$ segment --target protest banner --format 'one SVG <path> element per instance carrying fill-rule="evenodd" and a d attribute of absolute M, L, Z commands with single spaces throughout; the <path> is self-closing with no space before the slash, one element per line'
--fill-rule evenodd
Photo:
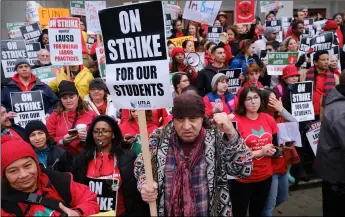
<path fill-rule="evenodd" d="M 277 13 L 276 14 L 276 18 L 279 18 L 277 19 L 284 17 L 293 17 L 294 9 L 294 3 L 293 1 L 289 1 L 283 0 L 285 1 L 280 1 L 281 3 L 280 7 Z"/>
<path fill-rule="evenodd" d="M 238 91 L 241 87 L 241 83 L 242 83 L 240 79 L 240 75 L 242 71 L 242 69 L 240 68 L 237 68 L 233 69 L 219 70 L 219 73 L 223 73 L 224 74 L 229 78 L 228 87 L 228 91 L 233 94 L 237 94 Z"/>
<path fill-rule="evenodd" d="M 313 120 L 315 119 L 313 103 L 312 101 L 313 97 L 313 82 L 309 81 L 307 82 L 303 82 L 295 83 L 292 87 L 290 94 L 291 100 L 291 114 L 295 117 L 298 122 Z"/>
<path fill-rule="evenodd" d="M 23 40 L 1 40 L 1 61 L 4 74 L 5 77 L 8 78 L 12 77 L 15 73 L 14 66 L 15 68 L 15 62 L 18 58 L 22 57 L 23 58 L 28 58 L 25 41 Z"/>
<path fill-rule="evenodd" d="M 34 1 L 27 1 L 26 4 L 25 11 L 26 21 L 31 22 L 38 22 L 39 20 L 39 16 L 38 9 L 42 7 L 41 5 Z"/>
<path fill-rule="evenodd" d="M 27 25 L 29 25 L 29 22 L 18 22 L 16 23 L 7 23 L 6 25 L 9 32 L 8 33 L 9 38 L 12 39 L 22 40 L 23 38 L 22 33 L 21 35 L 20 27 Z"/>
<path fill-rule="evenodd" d="M 49 22 L 49 43 L 52 45 L 50 49 L 51 61 L 52 65 L 79 65 L 83 64 L 82 53 L 81 37 L 80 24 L 80 18 L 72 17 L 60 17 L 58 18 L 52 18 Z"/>
<path fill-rule="evenodd" d="M 281 123 L 277 124 L 279 129 L 278 133 L 277 134 L 278 144 L 279 146 L 285 143 L 293 142 L 295 147 L 302 147 L 301 134 L 300 136 L 299 125 L 297 122 L 284 122 L 286 123 Z"/>
<path fill-rule="evenodd" d="M 183 14 L 183 19 L 185 19 L 194 21 L 206 24 L 213 26 L 214 22 L 219 11 L 222 3 L 222 1 L 186 1 Z"/>
<path fill-rule="evenodd" d="M 172 18 L 171 14 L 165 14 L 165 18 L 166 32 L 166 37 L 167 39 L 171 37 L 172 33 L 171 30 L 173 29 L 172 24 L 172 20 L 171 16 Z"/>
<path fill-rule="evenodd" d="M 35 23 L 20 27 L 21 34 L 24 39 L 26 42 L 27 43 L 33 42 L 37 42 L 39 37 L 40 37 L 42 31 L 41 30 L 39 23 L 35 22 L 37 23 Z"/>
<path fill-rule="evenodd" d="M 220 35 L 223 31 L 223 27 L 214 27 L 210 26 L 208 27 L 207 38 L 208 40 L 217 44 L 220 42 Z"/>
<path fill-rule="evenodd" d="M 26 49 L 28 57 L 28 58 L 30 65 L 34 65 L 38 58 L 38 51 L 40 51 L 41 47 L 41 46 L 39 42 L 36 42 L 32 43 L 27 43 L 26 45 Z"/>
<path fill-rule="evenodd" d="M 163 1 L 163 2 L 165 6 L 165 12 L 171 14 L 171 18 L 174 20 L 178 18 L 178 15 L 181 9 L 179 5 L 178 7 L 176 0 L 172 5 L 173 1 Z"/>
<path fill-rule="evenodd" d="M 56 77 L 60 72 L 62 68 L 62 66 L 52 65 L 49 66 L 41 67 L 34 69 L 32 69 L 32 73 L 43 82 L 47 84 L 51 81 L 56 78 Z"/>
<path fill-rule="evenodd" d="M 306 134 L 306 136 L 311 147 L 313 151 L 315 156 L 316 156 L 318 143 L 320 130 L 321 128 L 321 121 L 316 121 L 311 124 L 309 129 Z"/>
<path fill-rule="evenodd" d="M 266 27 L 273 27 L 278 31 L 280 32 L 276 35 L 276 39 L 275 40 L 281 43 L 283 40 L 283 35 L 282 20 L 276 20 L 268 21 L 267 19 L 266 23 Z"/>
<path fill-rule="evenodd" d="M 302 37 L 300 41 L 299 50 L 300 51 L 305 53 L 309 52 L 310 47 L 310 43 L 311 37 Z"/>
<path fill-rule="evenodd" d="M 86 1 L 85 4 L 86 18 L 87 30 L 87 34 L 102 34 L 98 15 L 98 11 L 106 8 L 106 2 L 104 1 Z"/>
<path fill-rule="evenodd" d="M 312 51 L 311 56 L 310 54 L 311 62 L 311 66 L 315 65 L 313 64 L 314 54 L 318 51 L 325 50 L 329 51 L 333 49 L 334 32 L 323 32 L 321 34 L 310 39 L 310 51 Z"/>
<path fill-rule="evenodd" d="M 235 24 L 252 24 L 255 18 L 255 10 L 256 6 L 255 4 L 255 0 L 236 0 L 235 3 Z"/>
<path fill-rule="evenodd" d="M 95 42 L 97 42 L 97 37 L 91 36 L 89 34 L 88 41 L 87 39 L 86 43 L 88 50 L 91 50 L 92 47 Z"/>
<path fill-rule="evenodd" d="M 282 2 L 280 1 L 259 1 L 260 5 L 260 9 L 261 13 L 267 13 L 274 10 L 278 7 L 282 7 Z"/>
<path fill-rule="evenodd" d="M 64 17 L 68 17 L 70 16 L 69 9 L 67 8 L 40 8 L 38 9 L 39 15 L 39 21 L 41 25 L 46 26 L 48 25 L 49 21 L 51 18 Z"/>
<path fill-rule="evenodd" d="M 86 16 L 85 8 L 85 4 L 84 1 L 70 1 L 70 9 L 71 15 L 82 16 Z"/>
<path fill-rule="evenodd" d="M 267 54 L 268 58 L 268 62 L 267 69 L 268 75 L 282 75 L 282 69 L 288 65 L 296 64 L 295 63 L 297 62 L 298 52 L 270 52 L 268 53 Z"/>
<path fill-rule="evenodd" d="M 27 124 L 29 122 L 33 120 L 39 120 L 45 123 L 45 114 L 43 100 L 42 95 L 42 91 L 31 91 L 27 92 L 11 92 L 10 94 L 12 109 L 12 111 L 16 112 L 17 115 L 18 116 L 14 117 L 14 123 L 24 128 Z"/>
<path fill-rule="evenodd" d="M 172 95 L 170 89 L 167 47 L 165 39 L 165 22 L 162 2 L 158 1 L 141 3 L 104 9 L 99 12 L 100 24 L 104 41 L 104 45 L 106 62 L 106 82 L 114 102 L 114 106 L 119 109 L 138 109 L 139 126 L 142 144 L 142 150 L 146 177 L 148 186 L 152 186 L 153 182 L 151 158 L 148 146 L 148 136 L 146 124 L 145 110 L 149 110 L 161 108 L 167 108 L 172 106 Z M 151 216 L 157 216 L 157 209 L 156 202 L 149 202 L 150 208 Z"/>
<path fill-rule="evenodd" d="M 172 43 L 174 43 L 176 47 L 181 47 L 182 49 L 182 43 L 187 40 L 194 41 L 194 40 L 193 36 L 184 36 L 186 37 L 182 37 L 169 39 Z"/>
<path fill-rule="evenodd" d="M 98 69 L 100 73 L 101 78 L 105 79 L 106 77 L 106 71 L 105 58 L 104 47 L 102 46 L 97 48 L 96 49 L 96 53 L 98 65 Z"/>

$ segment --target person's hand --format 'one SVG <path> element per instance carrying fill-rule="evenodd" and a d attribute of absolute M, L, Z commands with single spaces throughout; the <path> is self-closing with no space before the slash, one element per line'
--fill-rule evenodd
<path fill-rule="evenodd" d="M 85 131 L 81 131 L 83 132 L 78 132 L 78 136 L 81 141 L 85 141 L 87 136 L 87 132 Z"/>
<path fill-rule="evenodd" d="M 228 135 L 233 136 L 235 135 L 236 131 L 234 128 L 234 127 L 228 116 L 225 112 L 221 112 L 223 113 L 215 113 L 213 117 L 213 122 L 216 127 L 222 132 L 223 132 Z"/>
<path fill-rule="evenodd" d="M 219 113 L 223 111 L 223 107 L 222 102 L 216 102 L 215 106 L 214 106 L 212 111 L 214 112 L 212 113 Z"/>
<path fill-rule="evenodd" d="M 245 75 L 244 77 L 243 72 L 241 72 L 239 78 L 241 81 L 243 83 L 245 79 Z"/>
<path fill-rule="evenodd" d="M 76 217 L 80 216 L 79 213 L 71 209 L 66 207 L 61 203 L 59 203 L 59 208 L 64 212 L 68 215 L 66 216 L 72 217 Z"/>
<path fill-rule="evenodd" d="M 47 120 L 49 118 L 50 114 L 48 112 L 45 116 L 45 120 Z"/>
<path fill-rule="evenodd" d="M 9 119 L 13 119 L 13 118 L 17 117 L 17 116 L 16 112 L 11 111 L 7 113 L 9 117 Z"/>
<path fill-rule="evenodd" d="M 229 35 L 225 32 L 221 32 L 223 33 L 220 33 L 220 41 L 224 43 L 225 44 L 227 44 L 228 36 Z"/>
<path fill-rule="evenodd" d="M 228 115 L 228 118 L 231 120 L 236 116 L 232 113 Z"/>
<path fill-rule="evenodd" d="M 136 140 L 136 137 L 130 134 L 126 134 L 124 137 L 124 142 L 128 144 L 132 144 L 132 143 L 136 142 L 137 138 Z"/>
<path fill-rule="evenodd" d="M 63 138 L 63 144 L 68 144 L 72 142 L 73 141 L 78 138 L 78 135 L 72 135 L 66 134 Z"/>
<path fill-rule="evenodd" d="M 273 156 L 275 154 L 276 150 L 275 146 L 272 144 L 269 144 L 265 145 L 264 148 L 263 146 L 261 150 L 262 150 L 264 155 L 269 156 Z"/>
<path fill-rule="evenodd" d="M 158 192 L 158 185 L 155 181 L 151 187 L 147 184 L 146 183 L 142 185 L 141 191 L 140 191 L 143 201 L 147 202 L 147 203 L 156 201 L 157 200 Z"/>
<path fill-rule="evenodd" d="M 283 151 L 286 150 L 292 150 L 294 147 L 294 142 L 292 145 L 288 146 L 287 147 L 285 143 L 284 142 L 281 146 L 281 147 Z"/>
<path fill-rule="evenodd" d="M 284 109 L 281 99 L 281 97 L 278 101 L 276 98 L 272 98 L 270 99 L 269 100 L 268 105 L 273 108 L 279 113 L 282 113 Z"/>

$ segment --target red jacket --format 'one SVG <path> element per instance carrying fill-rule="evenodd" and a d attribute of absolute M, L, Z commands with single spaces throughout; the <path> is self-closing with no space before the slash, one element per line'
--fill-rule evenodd
<path fill-rule="evenodd" d="M 207 66 L 208 64 L 212 64 L 214 61 L 214 59 L 206 52 L 205 51 L 204 65 Z"/>
<path fill-rule="evenodd" d="M 99 206 L 96 198 L 96 194 L 90 191 L 88 186 L 78 183 L 73 181 L 73 177 L 70 173 L 70 181 L 71 201 L 68 208 L 75 210 L 80 216 L 88 216 L 99 213 Z M 46 192 L 45 197 L 49 199 L 54 199 L 59 201 L 64 202 L 54 186 L 52 184 L 50 188 L 44 187 L 48 185 L 49 179 L 47 175 L 42 173 L 39 168 L 38 175 L 38 190 L 36 194 L 42 195 L 42 191 Z M 32 204 L 29 210 L 25 216 L 54 216 L 58 217 L 61 213 L 57 211 L 52 210 L 40 204 Z M 7 213 L 4 209 L 1 209 L 1 216 L 9 216 L 13 217 L 17 215 L 11 213 Z M 18 203 L 18 204 L 23 213 L 27 209 L 27 204 L 22 203 Z M 80 209 L 83 213 L 83 214 L 78 210 Z"/>
<path fill-rule="evenodd" d="M 123 136 L 129 134 L 133 136 L 137 136 L 135 135 L 140 134 L 140 131 L 138 123 L 135 121 L 128 121 L 126 122 L 121 124 L 120 127 Z M 159 128 L 157 126 L 152 123 L 153 122 L 148 121 L 147 124 L 148 137 L 155 129 Z"/>
<path fill-rule="evenodd" d="M 227 66 L 232 58 L 232 55 L 231 48 L 229 44 L 225 44 L 224 46 L 226 58 L 225 56 L 225 63 Z"/>
<path fill-rule="evenodd" d="M 59 144 L 59 141 L 62 140 L 65 135 L 68 134 L 68 130 L 70 129 L 75 117 L 76 112 L 71 112 L 60 114 L 53 112 L 49 117 L 46 123 L 47 128 L 50 136 L 54 139 L 57 144 L 64 148 L 68 151 L 74 156 L 78 155 L 83 149 L 83 147 L 79 145 L 80 140 L 78 139 L 75 140 L 66 146 L 64 145 Z M 89 109 L 87 113 L 80 114 L 76 123 L 76 127 L 79 124 L 86 124 L 88 128 L 94 118 L 97 116 L 95 112 Z"/>
<path fill-rule="evenodd" d="M 244 88 L 251 86 L 249 82 L 247 80 L 243 85 L 238 91 L 237 93 L 238 99 L 240 96 L 240 94 Z M 263 88 L 263 86 L 258 80 L 257 84 L 257 88 Z"/>
<path fill-rule="evenodd" d="M 31 73 L 31 79 L 29 84 L 28 87 L 25 87 L 22 82 L 21 82 L 19 78 L 19 74 L 17 72 L 12 78 L 12 80 L 16 82 L 21 91 L 31 91 L 32 88 L 36 82 L 36 78 L 34 74 Z"/>
<path fill-rule="evenodd" d="M 11 134 L 3 135 L 1 135 L 1 142 L 3 143 L 10 140 L 22 140 L 22 137 L 18 134 L 12 129 L 9 130 Z"/>
<path fill-rule="evenodd" d="M 171 119 L 171 118 L 166 110 L 167 109 L 155 109 L 157 110 L 152 110 L 152 123 L 158 127 L 160 127 L 166 125 Z M 123 124 L 127 122 L 128 122 L 129 116 L 129 110 L 127 109 L 123 109 L 121 115 L 121 123 Z"/>

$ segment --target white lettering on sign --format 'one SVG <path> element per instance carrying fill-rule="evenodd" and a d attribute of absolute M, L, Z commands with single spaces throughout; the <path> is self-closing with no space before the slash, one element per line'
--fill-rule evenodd
<path fill-rule="evenodd" d="M 130 31 L 133 33 L 137 31 L 137 32 L 141 32 L 141 26 L 139 10 L 137 9 L 136 9 L 134 14 L 133 10 L 130 10 L 129 12 L 129 16 L 128 13 L 126 11 L 122 11 L 119 13 L 120 25 L 122 33 L 126 34 Z"/>

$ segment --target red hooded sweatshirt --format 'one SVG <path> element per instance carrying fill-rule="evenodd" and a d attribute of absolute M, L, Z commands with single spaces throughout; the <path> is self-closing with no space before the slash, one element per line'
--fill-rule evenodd
<path fill-rule="evenodd" d="M 166 110 L 167 109 L 155 109 L 157 110 L 152 110 L 152 123 L 158 127 L 164 126 L 166 124 L 171 120 L 171 114 L 170 116 Z M 123 124 L 126 122 L 128 122 L 129 116 L 129 110 L 127 109 L 123 109 L 121 115 L 121 123 Z"/>
<path fill-rule="evenodd" d="M 135 121 L 128 121 L 126 122 L 121 124 L 120 127 L 123 136 L 129 134 L 133 136 L 137 136 L 135 135 L 140 134 L 140 131 L 138 123 Z M 150 121 L 149 121 L 145 124 L 147 124 L 147 128 L 148 134 L 149 136 L 156 128 L 157 130 L 157 126 L 155 125 Z"/>
<path fill-rule="evenodd" d="M 22 91 L 31 91 L 31 90 L 36 82 L 36 78 L 34 74 L 31 73 L 31 79 L 29 84 L 27 88 L 22 82 L 21 82 L 19 78 L 19 74 L 17 72 L 12 78 L 12 80 L 16 82 L 18 86 L 21 90 Z"/>

